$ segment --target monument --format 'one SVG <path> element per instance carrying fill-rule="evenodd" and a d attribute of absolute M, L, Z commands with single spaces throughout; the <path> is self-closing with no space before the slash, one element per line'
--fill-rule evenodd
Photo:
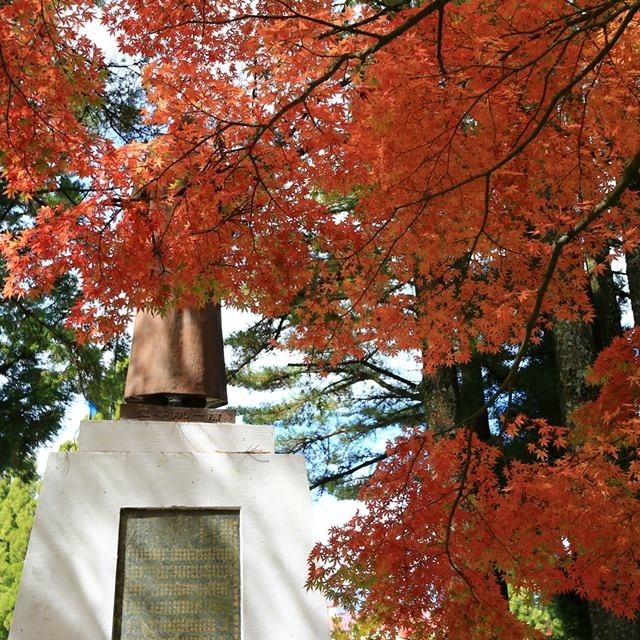
<path fill-rule="evenodd" d="M 327 612 L 320 594 L 305 590 L 306 561 L 312 542 L 309 527 L 311 514 L 305 464 L 301 456 L 274 454 L 272 427 L 235 424 L 233 410 L 218 408 L 227 402 L 219 306 L 197 311 L 177 311 L 162 317 L 144 313 L 137 316 L 123 413 L 120 421 L 84 421 L 80 426 L 79 451 L 51 453 L 47 464 L 9 638 L 13 640 L 123 640 L 171 639 L 212 640 L 327 640 L 329 636 Z"/>

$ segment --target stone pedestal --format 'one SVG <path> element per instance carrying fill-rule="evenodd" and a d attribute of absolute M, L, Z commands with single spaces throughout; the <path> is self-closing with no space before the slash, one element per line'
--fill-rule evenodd
<path fill-rule="evenodd" d="M 300 456 L 274 454 L 272 428 L 229 424 L 192 424 L 128 421 L 82 423 L 78 453 L 52 453 L 46 467 L 9 640 L 88 640 L 168 638 L 255 640 L 328 640 L 328 614 L 321 596 L 304 589 L 307 572 L 306 561 L 311 545 L 311 513 L 304 461 Z M 125 633 L 120 620 L 114 625 L 114 619 L 123 615 L 130 615 L 169 616 L 174 635 L 158 635 L 144 628 L 145 621 L 133 620 Z M 192 601 L 201 600 L 209 584 L 215 590 L 213 608 L 222 610 L 224 634 L 210 631 L 208 612 L 191 610 Z M 214 546 L 224 539 L 225 548 L 208 550 L 210 539 Z M 151 596 L 146 593 L 143 579 L 151 583 Z M 169 530 L 171 543 L 162 540 Z"/>

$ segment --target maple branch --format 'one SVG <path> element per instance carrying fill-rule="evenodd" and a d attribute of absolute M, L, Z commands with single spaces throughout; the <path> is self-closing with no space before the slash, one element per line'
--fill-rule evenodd
<path fill-rule="evenodd" d="M 24 93 L 19 85 L 14 80 L 8 68 L 1 44 L 0 45 L 0 63 L 5 74 L 8 86 L 8 93 L 5 110 L 5 126 L 7 133 L 7 138 L 12 150 L 21 160 L 28 174 L 32 176 L 30 165 L 26 161 L 24 156 L 14 143 L 12 139 L 13 137 L 10 122 L 12 95 L 14 89 L 19 94 L 25 104 L 30 108 L 37 118 L 42 119 L 39 113 L 31 107 L 27 97 Z"/>
<path fill-rule="evenodd" d="M 364 49 L 363 54 L 367 57 L 371 54 L 376 52 L 385 45 L 394 40 L 417 25 L 425 18 L 433 13 L 442 11 L 451 0 L 436 0 L 430 4 L 426 5 L 412 16 L 408 18 L 405 22 L 383 36 L 379 36 L 379 42 L 372 46 L 370 54 Z"/>
<path fill-rule="evenodd" d="M 525 328 L 525 336 L 516 355 L 507 379 L 508 381 L 515 375 L 515 371 L 523 359 L 538 319 L 544 298 L 552 280 L 557 264 L 564 247 L 583 232 L 609 209 L 617 204 L 628 187 L 637 180 L 640 169 L 640 149 L 627 165 L 618 183 L 590 212 L 557 239 L 554 243 L 548 266 L 537 294 L 533 309 Z"/>
<path fill-rule="evenodd" d="M 375 44 L 358 51 L 345 53 L 338 56 L 325 72 L 307 84 L 305 89 L 294 98 L 277 109 L 268 121 L 259 127 L 250 147 L 251 151 L 267 130 L 269 130 L 287 113 L 300 104 L 304 104 L 315 90 L 333 77 L 345 64 L 352 60 L 357 60 L 363 63 L 382 48 L 418 24 L 426 17 L 444 7 L 450 0 L 437 0 L 421 9 L 396 28 L 386 34 L 378 36 Z"/>
<path fill-rule="evenodd" d="M 274 13 L 244 13 L 216 19 L 187 19 L 176 21 L 170 24 L 165 24 L 155 29 L 149 30 L 149 34 L 158 35 L 164 32 L 186 26 L 212 26 L 217 27 L 249 21 L 271 22 L 286 21 L 296 19 L 326 27 L 328 31 L 316 37 L 320 40 L 336 35 L 347 33 L 353 35 L 357 35 L 378 40 L 385 37 L 380 34 L 362 29 L 363 26 L 373 23 L 387 16 L 390 11 L 396 11 L 397 7 L 386 7 L 374 13 L 351 23 L 345 22 L 341 24 L 320 18 L 317 14 L 302 13 L 283 0 L 278 0 L 279 4 L 285 8 L 289 13 L 278 14 Z M 439 0 L 433 4 L 440 6 L 436 9 L 440 12 L 453 0 Z M 423 17 L 431 13 L 432 9 L 427 6 L 427 11 L 421 13 Z"/>
<path fill-rule="evenodd" d="M 631 6 L 624 5 L 629 10 L 611 38 L 584 68 L 551 97 L 546 109 L 542 113 L 539 121 L 530 133 L 502 158 L 487 169 L 471 175 L 464 179 L 437 191 L 423 194 L 420 199 L 394 207 L 392 214 L 380 225 L 360 248 L 352 254 L 353 258 L 363 248 L 374 241 L 393 220 L 401 210 L 419 204 L 418 210 L 405 225 L 403 230 L 396 235 L 386 249 L 384 255 L 378 262 L 372 274 L 369 274 L 368 281 L 362 289 L 362 293 L 357 297 L 343 315 L 344 318 L 355 309 L 361 301 L 400 241 L 416 223 L 426 210 L 427 206 L 432 200 L 446 195 L 478 180 L 487 179 L 523 152 L 538 136 L 544 128 L 559 103 L 590 73 L 606 58 L 617 43 L 640 8 L 640 1 Z M 494 87 L 502 83 L 505 77 L 495 83 Z M 569 38 L 575 37 L 575 34 L 570 34 Z M 556 42 L 551 48 L 558 46 Z M 434 7 L 430 5 L 432 12 Z"/>
<path fill-rule="evenodd" d="M 461 280 L 465 280 L 474 257 L 480 239 L 483 234 L 489 237 L 486 233 L 485 229 L 489 218 L 490 209 L 491 181 L 491 176 L 488 174 L 485 178 L 483 212 L 483 218 L 481 222 L 480 228 L 475 235 L 471 247 L 467 253 L 467 259 L 461 273 Z"/>
<path fill-rule="evenodd" d="M 298 12 L 293 7 L 283 0 L 278 0 L 279 3 L 288 9 L 292 14 L 286 18 L 294 17 L 309 22 L 328 27 L 328 31 L 318 36 L 319 40 L 341 33 L 348 33 L 356 35 L 361 35 L 371 38 L 378 38 L 379 34 L 362 30 L 360 26 L 374 22 L 385 14 L 386 10 L 379 11 L 374 14 L 354 23 L 337 24 L 311 15 Z"/>
<path fill-rule="evenodd" d="M 466 455 L 459 484 L 454 501 L 450 510 L 446 528 L 444 546 L 447 557 L 451 566 L 455 572 L 466 584 L 474 600 L 478 601 L 475 590 L 467 577 L 464 573 L 457 565 L 453 558 L 451 551 L 451 537 L 453 530 L 453 523 L 456 512 L 464 496 L 464 491 L 471 463 L 471 459 L 473 448 L 473 430 L 469 429 L 468 430 L 465 446 Z"/>
<path fill-rule="evenodd" d="M 380 34 L 361 29 L 362 26 L 374 22 L 387 15 L 388 10 L 384 9 L 355 22 L 339 24 L 328 20 L 324 20 L 315 15 L 306 14 L 295 10 L 292 6 L 282 0 L 278 0 L 279 4 L 286 8 L 290 13 L 286 14 L 268 13 L 244 13 L 239 15 L 217 19 L 187 19 L 174 22 L 149 31 L 149 34 L 156 35 L 185 26 L 219 27 L 249 21 L 271 22 L 286 21 L 297 19 L 327 27 L 328 31 L 318 36 L 318 40 L 344 33 L 363 36 L 368 38 L 379 39 Z M 449 3 L 452 0 L 444 0 Z"/>
<path fill-rule="evenodd" d="M 628 10 L 624 19 L 617 29 L 613 36 L 590 62 L 566 84 L 553 95 L 534 129 L 506 155 L 490 167 L 440 190 L 423 194 L 421 198 L 395 207 L 389 221 L 393 220 L 400 210 L 421 203 L 425 204 L 434 199 L 448 194 L 476 181 L 492 175 L 522 153 L 537 137 L 544 128 L 559 103 L 563 98 L 607 57 L 627 28 L 640 8 L 640 1 L 631 6 L 625 5 Z M 520 67 L 511 71 L 477 96 L 470 106 L 460 118 L 454 132 L 483 96 L 487 95 L 515 73 L 526 67 Z M 526 64 L 527 67 L 532 67 L 559 44 L 556 40 L 552 45 Z M 422 207 L 406 226 L 411 227 L 425 211 Z M 565 42 L 577 36 L 579 31 L 569 33 Z M 380 233 L 382 229 L 378 229 L 369 241 L 372 241 Z M 623 13 L 624 9 L 620 9 L 619 13 Z"/>
<path fill-rule="evenodd" d="M 563 98 L 607 57 L 627 28 L 640 8 L 640 3 L 636 3 L 635 6 L 630 7 L 627 14 L 613 36 L 594 58 L 575 76 L 552 96 L 548 105 L 542 114 L 540 121 L 528 136 L 510 152 L 488 169 L 470 176 L 454 185 L 442 190 L 428 195 L 430 199 L 447 194 L 470 183 L 483 178 L 494 173 L 511 161 L 535 140 L 544 127 L 558 104 Z"/>
<path fill-rule="evenodd" d="M 304 91 L 275 111 L 267 122 L 262 124 L 253 124 L 244 122 L 228 123 L 257 129 L 255 136 L 247 149 L 247 156 L 251 158 L 253 150 L 266 131 L 270 130 L 284 115 L 299 105 L 304 104 L 315 90 L 329 80 L 347 63 L 351 60 L 358 60 L 362 63 L 387 44 L 418 24 L 421 20 L 435 11 L 442 9 L 451 0 L 437 0 L 431 4 L 426 6 L 392 31 L 384 35 L 370 34 L 363 34 L 369 37 L 376 37 L 377 43 L 359 51 L 345 53 L 337 57 L 324 73 L 308 83 Z M 208 140 L 211 136 L 204 137 L 190 149 L 174 160 L 162 171 L 161 175 L 184 159 Z M 263 19 L 272 17 L 259 15 L 251 17 Z M 283 19 L 283 16 L 277 16 L 272 19 Z M 304 19 L 310 19 L 306 15 Z"/>
<path fill-rule="evenodd" d="M 609 209 L 617 204 L 625 191 L 637 181 L 640 170 L 640 148 L 627 165 L 615 187 L 585 216 L 554 241 L 549 261 L 535 299 L 534 304 L 524 328 L 524 335 L 513 361 L 505 378 L 500 386 L 481 408 L 459 422 L 453 429 L 457 428 L 474 419 L 483 411 L 489 409 L 509 385 L 513 382 L 530 344 L 533 334 L 537 326 L 540 313 L 547 291 L 552 281 L 560 257 L 565 246 L 585 231 Z"/>
<path fill-rule="evenodd" d="M 437 27 L 436 50 L 436 55 L 438 62 L 439 67 L 441 74 L 445 77 L 447 76 L 447 72 L 445 66 L 442 51 L 442 47 L 444 23 L 444 5 L 438 8 L 438 23 Z"/>

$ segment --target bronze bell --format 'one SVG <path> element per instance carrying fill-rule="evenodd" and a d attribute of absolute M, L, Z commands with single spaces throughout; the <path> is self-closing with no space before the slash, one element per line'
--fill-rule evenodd
<path fill-rule="evenodd" d="M 211 304 L 199 309 L 173 309 L 163 316 L 146 311 L 138 312 L 135 320 L 131 354 L 125 389 L 125 401 L 130 402 L 141 402 L 149 404 L 215 408 L 227 404 L 227 397 L 220 304 Z"/>

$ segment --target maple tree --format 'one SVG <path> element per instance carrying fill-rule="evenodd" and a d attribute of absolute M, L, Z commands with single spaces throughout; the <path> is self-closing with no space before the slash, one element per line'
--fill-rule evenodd
<path fill-rule="evenodd" d="M 45 204 L 32 224 L 2 239 L 8 270 L 4 294 L 18 296 L 50 289 L 63 273 L 78 273 L 83 293 L 71 321 L 92 338 L 106 337 L 127 322 L 129 308 L 200 304 L 213 298 L 275 318 L 293 314 L 285 344 L 308 353 L 313 366 L 334 366 L 348 358 L 361 362 L 368 349 L 385 356 L 404 350 L 419 352 L 425 425 L 396 442 L 363 491 L 369 509 L 316 551 L 312 583 L 415 638 L 521 638 L 533 633 L 510 614 L 505 602 L 505 583 L 546 596 L 572 591 L 621 615 L 640 610 L 640 579 L 633 541 L 638 519 L 637 330 L 601 345 L 594 375 L 602 390 L 583 411 L 583 384 L 565 404 L 560 426 L 542 417 L 509 415 L 493 428 L 481 414 L 514 380 L 533 347 L 553 330 L 557 343 L 578 344 L 581 322 L 604 321 L 591 283 L 604 281 L 614 256 L 636 256 L 640 122 L 640 2 L 599 0 L 368 2 L 225 0 L 215 3 L 109 2 L 101 19 L 117 34 L 122 52 L 144 57 L 141 80 L 147 96 L 146 121 L 159 135 L 121 145 L 85 126 L 80 112 L 102 101 L 104 63 L 78 31 L 92 10 L 88 3 L 13 2 L 2 6 L 2 164 L 10 192 L 26 197 L 55 188 L 62 170 L 87 184 L 86 197 L 72 208 Z M 477 374 L 480 359 L 502 351 L 512 355 L 496 392 L 462 416 L 452 394 L 460 371 Z M 569 390 L 570 349 L 558 368 Z M 527 456 L 505 456 L 509 443 L 523 443 Z"/>
<path fill-rule="evenodd" d="M 121 371 L 116 370 L 127 353 L 126 340 L 121 337 L 114 338 L 109 346 L 79 345 L 70 329 L 65 329 L 64 324 L 70 308 L 77 299 L 77 281 L 70 275 L 60 279 L 48 294 L 32 299 L 0 299 L 0 473 L 9 470 L 15 472 L 33 471 L 33 458 L 38 448 L 47 443 L 62 426 L 65 411 L 76 394 L 81 394 L 106 414 L 114 408 L 116 397 L 121 400 L 124 381 Z M 21 229 L 31 219 L 38 205 L 34 202 L 26 203 L 2 195 L 0 197 L 0 230 L 5 231 Z M 0 283 L 6 276 L 5 264 L 0 260 Z M 73 185 L 60 181 L 69 196 L 73 191 Z"/>
<path fill-rule="evenodd" d="M 87 62 L 82 56 L 88 43 L 66 41 L 61 31 L 55 40 L 48 40 L 54 34 L 51 8 L 42 7 L 41 13 L 31 19 L 24 6 L 11 6 L 2 8 L 5 20 L 15 31 L 16 38 L 8 40 L 1 52 L 0 63 L 5 56 L 6 119 L 0 153 L 4 174 L 0 189 L 0 233 L 11 235 L 30 227 L 42 206 L 69 207 L 78 202 L 84 191 L 80 167 L 86 160 L 84 146 L 106 134 L 111 138 L 127 140 L 148 133 L 137 116 L 137 88 L 107 69 L 86 69 L 86 77 L 105 80 L 103 88 L 96 85 L 92 100 L 84 92 L 87 85 L 70 75 L 72 69 Z M 78 299 L 77 277 L 67 272 L 60 277 L 46 293 L 28 298 L 3 298 L 0 303 L 0 471 L 33 472 L 33 454 L 60 430 L 65 411 L 76 394 L 82 394 L 103 416 L 113 416 L 122 397 L 127 340 L 119 336 L 99 348 L 95 345 L 79 345 L 72 332 L 64 326 L 69 310 Z M 54 53 L 64 61 L 64 66 L 46 69 Z M 4 260 L 0 260 L 0 283 L 10 277 Z M 75 165 L 75 178 L 64 172 Z M 25 24 L 38 26 L 35 32 L 26 30 Z M 55 96 L 59 104 L 46 105 Z M 18 182 L 26 192 L 16 193 Z M 9 77 L 10 71 L 23 77 Z M 41 189 L 31 189 L 42 182 Z"/>

